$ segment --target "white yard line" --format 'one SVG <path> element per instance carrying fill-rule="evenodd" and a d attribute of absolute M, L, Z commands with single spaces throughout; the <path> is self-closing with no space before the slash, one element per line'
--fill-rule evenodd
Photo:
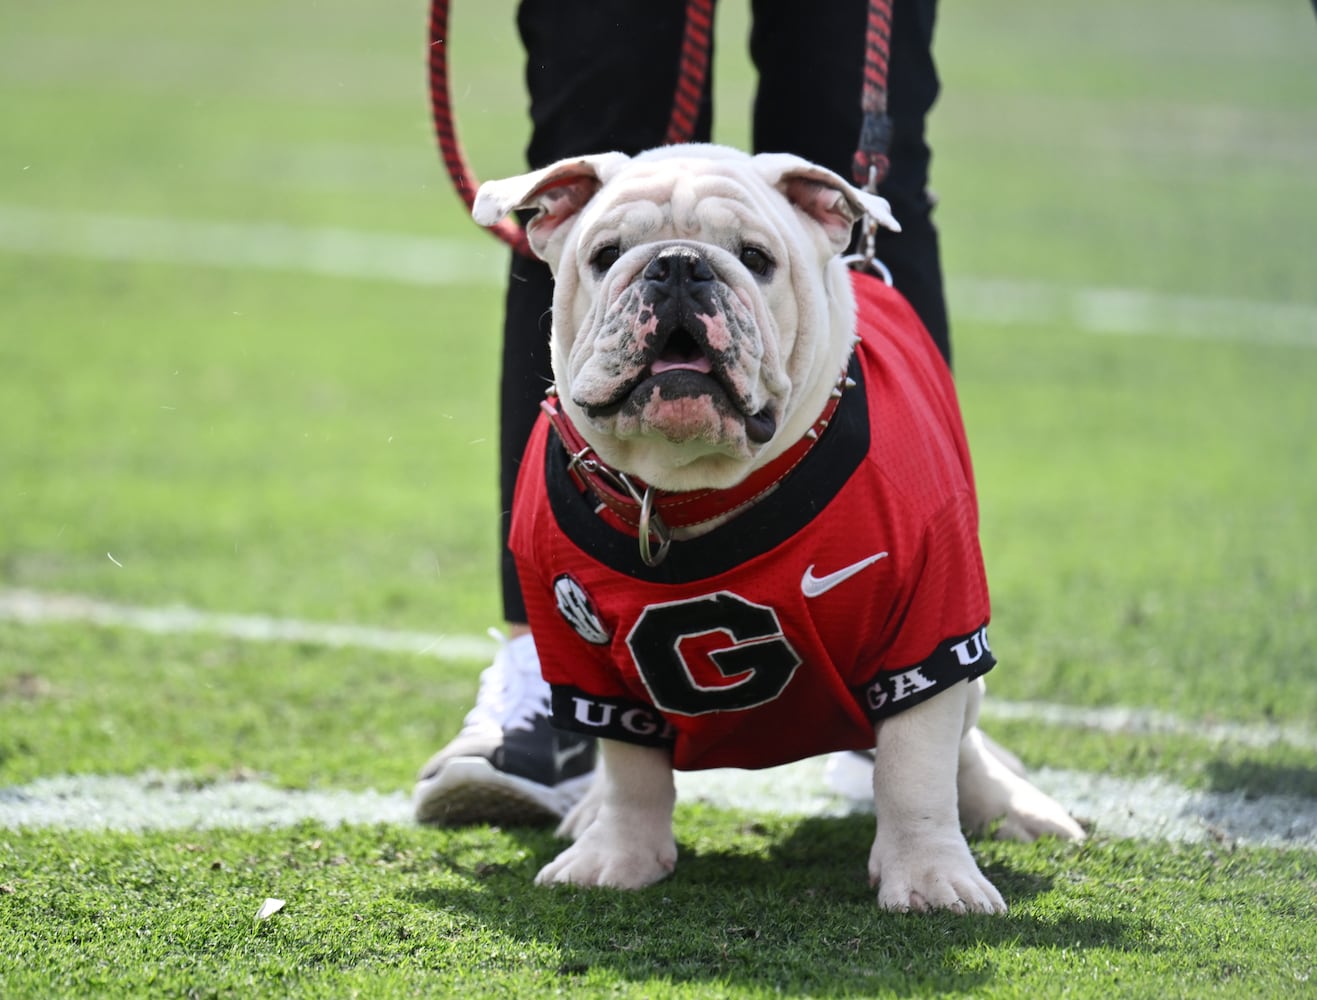
<path fill-rule="evenodd" d="M 462 284 L 494 285 L 503 279 L 507 256 L 495 241 L 458 240 L 332 227 L 310 227 L 273 223 L 245 223 L 51 211 L 0 204 L 0 250 L 24 254 L 122 262 L 168 263 L 296 273 L 427 286 Z"/>
<path fill-rule="evenodd" d="M 256 781 L 225 781 L 203 784 L 182 773 L 127 776 L 61 776 L 0 789 L 0 828 L 165 829 L 286 826 L 308 818 L 329 824 L 411 823 L 411 804 L 405 792 L 287 791 Z M 1215 841 L 1317 849 L 1317 800 L 1286 796 L 1192 791 L 1158 777 L 1133 779 L 1044 768 L 1033 776 L 1039 785 L 1106 836 L 1193 842 Z M 493 643 L 477 636 L 432 634 L 248 615 L 217 614 L 184 607 L 135 607 L 79 596 L 0 588 L 0 620 L 36 626 L 69 623 L 136 629 L 158 634 L 213 634 L 255 642 L 298 642 L 448 658 L 482 659 L 492 653 Z M 822 758 L 764 771 L 712 771 L 678 775 L 682 797 L 731 807 L 793 815 L 833 815 L 866 810 L 867 804 L 829 793 Z M 1256 747 L 1284 743 L 1317 751 L 1317 739 L 1295 728 L 1190 722 L 1167 714 L 1131 709 L 1095 709 L 988 699 L 986 715 L 1115 732 L 1159 732 Z"/>
<path fill-rule="evenodd" d="M 204 612 L 181 605 L 146 607 L 115 604 L 81 596 L 0 589 L 0 620 L 31 624 L 81 622 L 165 634 L 204 633 L 257 642 L 296 642 L 339 648 L 362 648 L 407 654 L 430 655 L 445 659 L 483 659 L 492 656 L 496 645 L 491 639 L 475 636 L 421 633 L 364 626 L 320 623 L 268 616 Z"/>
<path fill-rule="evenodd" d="M 255 642 L 301 642 L 331 647 L 360 648 L 449 659 L 482 660 L 492 656 L 496 646 L 491 639 L 470 635 L 403 631 L 350 624 L 333 624 L 267 616 L 207 612 L 180 605 L 147 607 L 118 604 L 84 596 L 48 593 L 18 589 L 0 589 L 0 620 L 29 624 L 83 623 L 139 630 L 159 634 L 212 634 Z M 1260 725 L 1182 719 L 1166 713 L 1134 708 L 1091 708 L 1036 702 L 1012 702 L 990 697 L 985 703 L 985 717 L 1029 720 L 1048 724 L 1118 733 L 1160 733 L 1257 748 L 1281 744 L 1317 752 L 1317 734 L 1296 726 Z"/>
<path fill-rule="evenodd" d="M 1288 796 L 1266 795 L 1249 797 L 1243 792 L 1226 793 L 1190 790 L 1159 777 L 1127 778 L 1048 768 L 1030 772 L 1031 780 L 1104 836 L 1191 842 L 1230 841 L 1243 844 L 1317 849 L 1317 800 Z M 836 796 L 827 790 L 824 758 L 815 758 L 778 768 L 750 772 L 730 770 L 678 773 L 678 793 L 686 800 L 696 799 L 720 806 L 793 815 L 833 815 L 871 811 L 870 802 Z"/>
<path fill-rule="evenodd" d="M 1168 713 L 1124 707 L 1095 708 L 1037 702 L 1011 702 L 989 696 L 984 703 L 984 716 L 993 719 L 1030 721 L 1063 727 L 1131 734 L 1163 734 L 1191 737 L 1213 744 L 1231 744 L 1252 748 L 1261 748 L 1281 744 L 1317 753 L 1317 732 L 1297 726 L 1246 724 L 1207 720 L 1187 721 Z"/>
<path fill-rule="evenodd" d="M 1071 287 L 1034 282 L 951 276 L 947 281 L 952 314 L 995 325 L 1062 325 L 1092 334 L 1171 337 L 1179 339 L 1235 341 L 1317 348 L 1317 305 L 1273 302 L 1229 298 L 1174 295 L 1131 289 L 1103 287 Z"/>
<path fill-rule="evenodd" d="M 326 790 L 306 791 L 280 789 L 258 781 L 224 781 L 201 785 L 192 776 L 176 773 L 152 773 L 132 776 L 66 776 L 40 779 L 21 786 L 0 788 L 0 829 L 174 830 L 228 828 L 258 829 L 284 827 L 309 819 L 330 825 L 411 824 L 411 802 L 404 792 Z M 1131 779 L 1049 769 L 1035 773 L 1034 780 L 1102 836 L 1183 842 L 1217 842 L 1317 850 L 1317 801 L 1292 797 L 1192 791 L 1159 778 Z M 868 812 L 870 804 L 830 794 L 824 781 L 824 760 L 814 759 L 764 771 L 717 771 L 680 773 L 677 781 L 680 798 L 755 812 L 799 816 L 839 815 Z"/>
<path fill-rule="evenodd" d="M 465 284 L 497 285 L 504 280 L 506 253 L 493 239 L 476 235 L 455 239 L 330 227 L 306 227 L 272 223 L 243 223 L 59 211 L 0 204 L 0 250 L 23 254 L 114 261 L 170 263 L 298 273 L 426 286 Z M 1317 305 L 1167 294 L 1126 288 L 1083 287 L 957 276 L 947 282 L 953 312 L 970 320 L 1001 325 L 1021 323 L 1063 325 L 1096 334 L 1155 336 L 1317 347 Z"/>
<path fill-rule="evenodd" d="M 277 788 L 259 781 L 223 781 L 200 785 L 195 777 L 176 772 L 118 776 L 85 775 L 42 778 L 25 785 L 0 788 L 0 828 L 46 828 L 124 830 L 235 828 L 260 828 L 286 826 L 311 818 L 331 825 L 411 822 L 410 802 L 402 793 L 354 792 L 336 790 L 296 791 Z"/>

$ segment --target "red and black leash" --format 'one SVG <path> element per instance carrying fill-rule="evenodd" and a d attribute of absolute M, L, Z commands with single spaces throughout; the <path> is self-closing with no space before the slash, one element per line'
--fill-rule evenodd
<path fill-rule="evenodd" d="M 861 98 L 862 120 L 861 132 L 853 162 L 853 176 L 857 185 L 873 193 L 886 176 L 890 165 L 888 155 L 891 137 L 891 123 L 887 113 L 887 84 L 892 15 L 891 0 L 870 0 L 866 28 L 866 49 Z"/>
<path fill-rule="evenodd" d="M 887 113 L 887 78 L 891 25 L 891 0 L 870 0 L 866 30 L 866 53 L 861 101 L 863 124 L 852 168 L 857 185 L 873 191 L 887 173 L 891 128 Z M 429 26 L 429 85 L 433 122 L 441 155 L 456 190 L 469 210 L 472 206 L 479 183 L 466 160 L 457 136 L 452 109 L 448 67 L 449 33 L 449 0 L 431 0 Z M 670 122 L 665 135 L 664 144 L 686 143 L 693 137 L 707 77 L 712 33 L 714 0 L 688 0 L 678 80 Z M 531 255 L 524 230 L 509 218 L 490 228 L 493 233 L 519 253 Z"/>
<path fill-rule="evenodd" d="M 715 0 L 687 0 L 684 32 L 680 59 L 678 80 L 671 116 L 663 144 L 671 145 L 689 142 L 694 135 L 701 101 L 707 77 L 713 26 L 713 8 Z"/>
<path fill-rule="evenodd" d="M 469 211 L 473 205 L 479 182 L 468 165 L 457 137 L 451 102 L 448 66 L 449 36 L 448 32 L 449 0 L 432 0 L 430 9 L 428 66 L 431 107 L 434 126 L 441 155 L 456 190 Z M 532 255 L 523 229 L 508 217 L 489 228 L 493 233 L 519 253 L 528 256 Z"/>

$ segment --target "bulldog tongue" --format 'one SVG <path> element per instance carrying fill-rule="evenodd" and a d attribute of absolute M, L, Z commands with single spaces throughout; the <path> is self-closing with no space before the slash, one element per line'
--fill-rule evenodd
<path fill-rule="evenodd" d="M 712 373 L 712 365 L 710 359 L 702 353 L 692 358 L 676 359 L 656 358 L 651 366 L 651 374 L 656 375 L 667 371 L 680 370 L 685 370 L 708 374 Z"/>
<path fill-rule="evenodd" d="M 684 327 L 678 327 L 669 332 L 660 344 L 650 368 L 650 374 L 655 375 L 672 370 L 686 370 L 709 375 L 712 371 L 712 361 L 699 342 Z"/>

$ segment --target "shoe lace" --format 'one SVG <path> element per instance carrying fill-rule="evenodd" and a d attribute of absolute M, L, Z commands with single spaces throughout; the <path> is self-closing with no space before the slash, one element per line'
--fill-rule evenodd
<path fill-rule="evenodd" d="M 491 627 L 488 634 L 500 644 L 493 663 L 481 672 L 476 703 L 465 718 L 463 727 L 530 730 L 534 717 L 547 715 L 549 711 L 549 690 L 540 673 L 538 657 L 531 637 L 527 635 L 509 638 Z"/>

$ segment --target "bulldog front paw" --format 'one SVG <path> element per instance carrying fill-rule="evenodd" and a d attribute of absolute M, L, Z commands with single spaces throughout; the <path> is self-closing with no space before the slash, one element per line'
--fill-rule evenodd
<path fill-rule="evenodd" d="M 874 842 L 869 861 L 870 885 L 878 887 L 878 904 L 885 909 L 900 912 L 946 909 L 956 913 L 1000 914 L 1006 912 L 1006 905 L 997 889 L 981 873 L 962 838 L 959 843 L 936 847 L 926 844 L 912 844 L 904 847 L 886 843 L 881 833 Z"/>
<path fill-rule="evenodd" d="M 671 874 L 675 866 L 677 851 L 672 837 L 621 837 L 602 828 L 596 822 L 577 841 L 540 870 L 534 882 L 540 885 L 560 883 L 628 889 L 639 889 L 659 881 Z"/>

